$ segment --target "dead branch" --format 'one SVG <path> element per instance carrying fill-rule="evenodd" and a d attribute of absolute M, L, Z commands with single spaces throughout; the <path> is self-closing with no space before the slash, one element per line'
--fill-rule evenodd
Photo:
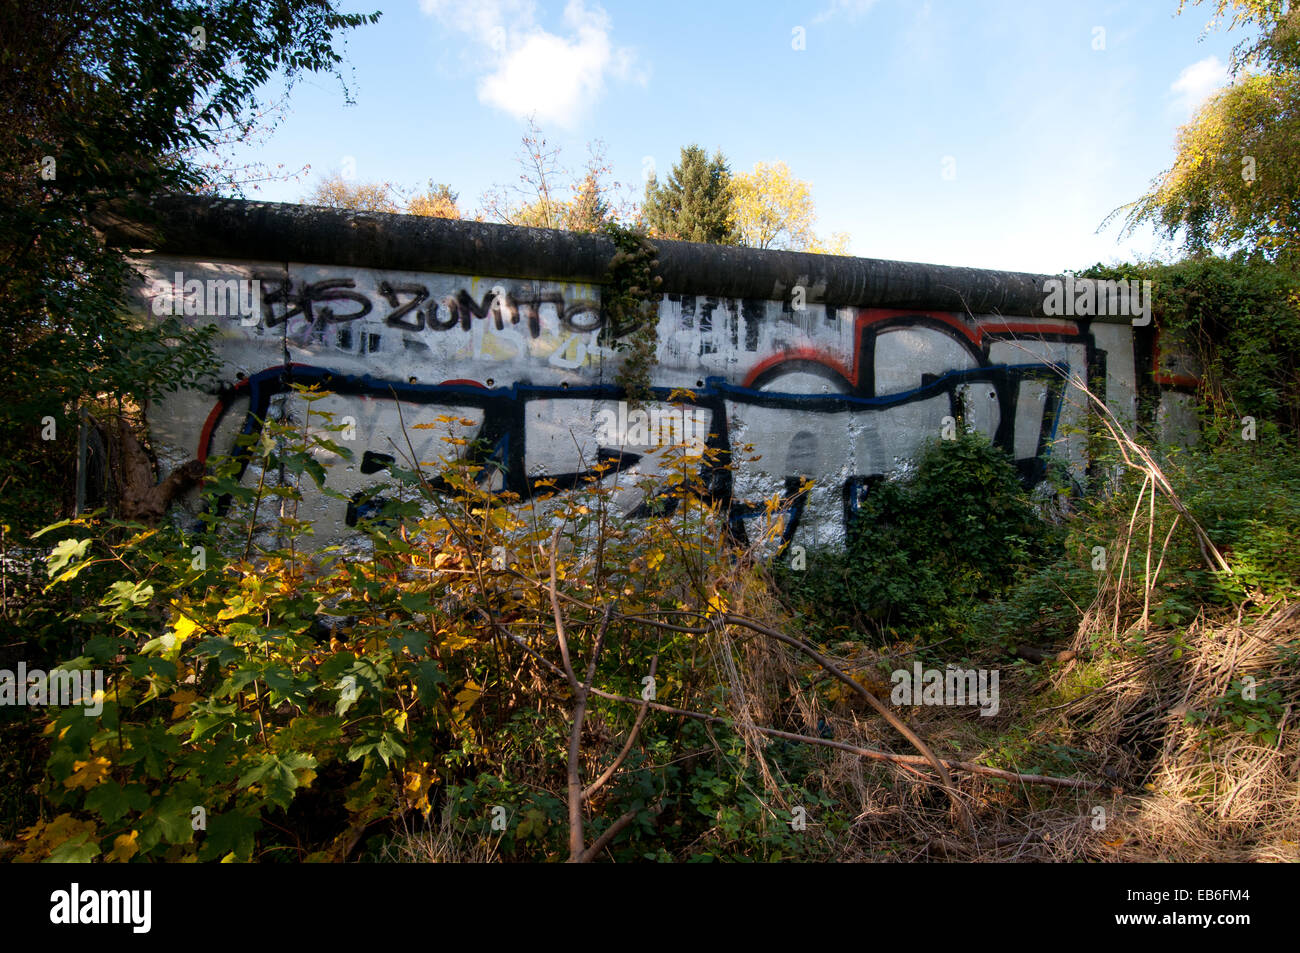
<path fill-rule="evenodd" d="M 973 822 L 953 783 L 943 763 L 916 732 L 857 681 L 843 672 L 832 662 L 803 641 L 745 617 L 727 613 L 723 618 L 728 624 L 739 625 L 795 648 L 812 658 L 817 664 L 855 692 L 915 747 L 934 768 L 947 792 L 952 803 L 954 814 L 968 830 L 973 831 Z"/>

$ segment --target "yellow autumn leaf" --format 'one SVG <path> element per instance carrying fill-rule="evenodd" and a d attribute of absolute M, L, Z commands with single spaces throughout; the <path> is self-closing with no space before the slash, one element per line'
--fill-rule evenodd
<path fill-rule="evenodd" d="M 178 690 L 168 697 L 175 704 L 171 716 L 171 720 L 176 720 L 182 717 L 187 713 L 190 706 L 198 697 L 197 693 L 189 690 Z"/>
<path fill-rule="evenodd" d="M 426 814 L 432 809 L 429 797 L 432 786 L 437 782 L 437 772 L 429 770 L 428 762 L 422 762 L 419 770 L 407 770 L 404 775 L 404 793 L 408 801 L 418 810 Z"/>
<path fill-rule="evenodd" d="M 97 830 L 94 822 L 80 820 L 65 812 L 48 823 L 41 821 L 21 833 L 20 838 L 27 846 L 15 859 L 20 862 L 36 862 L 45 858 L 58 846 L 78 835 L 84 833 L 93 836 Z"/>
<path fill-rule="evenodd" d="M 708 601 L 708 609 L 719 614 L 724 614 L 727 610 L 727 602 L 724 596 L 719 593 L 715 593 Z"/>
<path fill-rule="evenodd" d="M 105 758 L 101 756 L 89 761 L 74 761 L 72 775 L 64 780 L 64 786 L 69 789 L 82 787 L 88 790 L 105 780 L 111 767 L 111 763 Z"/>
<path fill-rule="evenodd" d="M 177 619 L 173 628 L 175 633 L 177 644 L 181 643 L 187 639 L 192 634 L 200 629 L 199 625 L 187 616 L 180 614 Z"/>
<path fill-rule="evenodd" d="M 115 838 L 113 847 L 106 858 L 107 862 L 125 862 L 141 850 L 136 842 L 138 838 L 138 831 L 133 830 L 126 834 L 120 835 Z"/>
<path fill-rule="evenodd" d="M 465 687 L 456 694 L 456 708 L 462 712 L 467 711 L 476 703 L 482 693 L 482 687 L 471 679 L 465 683 Z"/>
<path fill-rule="evenodd" d="M 444 635 L 441 647 L 448 650 L 455 651 L 476 644 L 476 640 L 457 631 L 447 630 L 439 635 Z"/>
<path fill-rule="evenodd" d="M 26 842 L 38 838 L 46 827 L 47 823 L 43 820 L 38 819 L 36 823 L 20 831 L 18 835 L 18 840 Z M 61 815 L 65 817 L 71 815 Z"/>

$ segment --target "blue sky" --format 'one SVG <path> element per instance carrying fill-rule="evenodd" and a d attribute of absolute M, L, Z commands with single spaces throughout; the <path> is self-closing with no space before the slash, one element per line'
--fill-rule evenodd
<path fill-rule="evenodd" d="M 294 87 L 285 119 L 270 138 L 243 156 L 295 169 L 309 163 L 312 171 L 300 181 L 267 183 L 248 197 L 299 201 L 321 175 L 352 164 L 358 181 L 389 180 L 412 188 L 433 179 L 458 190 L 462 208 L 474 209 L 485 189 L 517 181 L 519 141 L 532 112 L 568 168 L 581 168 L 590 140 L 603 140 L 616 177 L 639 197 L 648 164 L 665 176 L 686 143 L 721 149 L 737 172 L 780 159 L 812 186 L 821 234 L 846 230 L 853 255 L 1050 273 L 1168 251 L 1146 230 L 1121 243 L 1117 226 L 1095 233 L 1109 211 L 1137 197 L 1172 160 L 1176 132 L 1207 94 L 1227 82 L 1226 63 L 1240 33 L 1205 29 L 1213 8 L 1197 5 L 1176 16 L 1177 0 L 925 0 L 818 0 L 806 3 L 546 0 L 381 0 L 371 5 L 346 0 L 346 11 L 383 11 L 381 21 L 348 34 L 346 78 L 356 102 L 347 106 L 337 80 L 319 76 Z"/>

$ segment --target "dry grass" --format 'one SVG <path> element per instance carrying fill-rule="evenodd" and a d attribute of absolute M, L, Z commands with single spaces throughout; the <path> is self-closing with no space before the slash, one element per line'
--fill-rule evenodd
<path fill-rule="evenodd" d="M 429 825 L 413 826 L 404 815 L 401 826 L 385 844 L 379 858 L 380 862 L 403 863 L 492 863 L 500 861 L 495 843 L 480 835 L 467 831 L 455 822 L 454 805 L 448 805 L 436 819 L 431 818 Z"/>
<path fill-rule="evenodd" d="M 1129 861 L 1195 861 L 1300 860 L 1300 741 L 1291 716 L 1300 694 L 1300 673 L 1295 654 L 1300 644 L 1300 604 L 1278 601 L 1244 622 L 1245 606 L 1235 618 L 1195 621 L 1176 645 L 1169 633 L 1153 632 L 1110 664 L 1104 687 L 1065 706 L 1063 715 L 1094 750 L 1114 752 L 1116 771 L 1145 794 L 1125 798 L 1124 810 L 1107 831 L 1105 858 Z M 1258 697 L 1270 688 L 1279 692 L 1284 704 L 1271 742 L 1216 715 L 1222 699 L 1240 699 L 1239 682 L 1248 676 L 1256 680 Z M 1081 628 L 1080 644 L 1091 636 Z"/>
<path fill-rule="evenodd" d="M 848 840 L 827 847 L 835 859 L 854 862 L 991 861 L 995 862 L 1300 861 L 1300 734 L 1293 723 L 1300 682 L 1295 653 L 1300 643 L 1300 603 L 1279 603 L 1262 609 L 1255 619 L 1198 620 L 1181 638 L 1181 652 L 1169 633 L 1149 632 L 1139 643 L 1095 645 L 1097 617 L 1083 620 L 1076 647 L 1088 655 L 1049 673 L 1002 665 L 1002 711 L 987 720 L 970 708 L 920 707 L 898 709 L 943 758 L 994 762 L 1026 772 L 1048 741 L 1080 751 L 1077 775 L 1103 782 L 1097 790 L 1059 790 L 959 773 L 954 776 L 975 823 L 972 834 L 952 824 L 945 796 L 927 771 L 868 762 L 843 751 L 830 755 L 823 785 L 846 810 L 856 810 Z M 837 738 L 867 747 L 906 752 L 905 744 L 881 720 L 841 702 L 808 711 L 809 693 L 800 693 L 802 731 L 821 720 Z M 1260 691 L 1279 691 L 1284 705 L 1271 745 L 1218 715 L 1218 705 L 1246 675 L 1255 678 Z M 839 661 L 858 671 L 900 662 L 862 647 Z M 1063 691 L 1074 696 L 1064 704 L 1050 705 Z M 1078 679 L 1078 668 L 1090 668 L 1088 680 Z"/>

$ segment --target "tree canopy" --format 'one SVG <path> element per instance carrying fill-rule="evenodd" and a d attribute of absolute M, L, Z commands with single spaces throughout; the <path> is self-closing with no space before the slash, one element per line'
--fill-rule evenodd
<path fill-rule="evenodd" d="M 307 196 L 307 201 L 313 204 L 331 208 L 373 212 L 396 213 L 400 211 L 394 186 L 389 182 L 352 182 L 344 178 L 341 174 L 335 173 L 318 182 Z"/>
<path fill-rule="evenodd" d="M 733 202 L 733 222 L 741 243 L 749 247 L 847 254 L 848 234 L 838 233 L 826 241 L 819 240 L 814 230 L 817 217 L 810 184 L 794 177 L 786 163 L 780 161 L 770 164 L 758 161 L 751 172 L 737 174 L 732 180 Z"/>
<path fill-rule="evenodd" d="M 122 253 L 106 247 L 90 222 L 97 211 L 117 203 L 135 217 L 147 214 L 138 199 L 167 192 L 200 190 L 206 185 L 200 154 L 233 125 L 247 124 L 261 113 L 260 91 L 276 75 L 291 84 L 303 74 L 338 74 L 341 55 L 334 47 L 343 32 L 378 19 L 379 14 L 342 14 L 327 0 L 246 0 L 212 3 L 183 0 L 125 0 L 109 4 L 85 0 L 60 0 L 48 3 L 0 5 L 0 270 L 0 347 L 8 358 L 0 368 L 0 442 L 12 447 L 36 445 L 30 430 L 46 417 L 55 417 L 60 433 L 75 433 L 69 408 L 82 397 L 102 394 L 143 400 L 189 382 L 205 360 L 204 337 L 167 322 L 148 327 L 134 326 L 122 304 L 129 271 Z M 45 445 L 26 462 L 55 474 L 71 470 Z M 66 484 L 67 476 L 34 480 L 27 474 L 12 484 L 37 488 Z M 0 455 L 0 485 L 22 456 L 17 450 Z M 16 523 L 25 519 L 23 501 L 12 489 L 1 507 L 12 507 Z"/>
<path fill-rule="evenodd" d="M 719 244 L 738 244 L 739 238 L 733 224 L 734 218 L 730 168 L 721 151 L 716 152 L 711 160 L 699 145 L 690 145 L 682 148 L 680 160 L 673 168 L 667 180 L 661 184 L 653 177 L 647 184 L 643 215 L 646 226 L 653 236 L 681 240 Z"/>
<path fill-rule="evenodd" d="M 1179 237 L 1188 252 L 1243 249 L 1258 250 L 1271 258 L 1295 262 L 1300 248 L 1300 11 L 1269 0 L 1218 0 L 1217 15 L 1232 9 L 1232 25 L 1258 28 L 1260 34 L 1237 45 L 1232 58 L 1232 83 L 1209 99 L 1178 133 L 1176 158 L 1171 168 L 1158 175 L 1146 195 L 1111 214 L 1126 213 L 1125 233 L 1148 221 L 1167 239 Z"/>
<path fill-rule="evenodd" d="M 604 142 L 598 140 L 588 143 L 588 160 L 581 174 L 573 177 L 560 161 L 561 148 L 550 144 L 535 121 L 530 120 L 521 140 L 521 148 L 516 157 L 520 170 L 517 185 L 490 188 L 482 197 L 479 217 L 514 225 L 591 232 L 627 216 L 626 203 L 618 200 L 619 183 L 610 179 L 612 170 L 606 158 Z"/>

